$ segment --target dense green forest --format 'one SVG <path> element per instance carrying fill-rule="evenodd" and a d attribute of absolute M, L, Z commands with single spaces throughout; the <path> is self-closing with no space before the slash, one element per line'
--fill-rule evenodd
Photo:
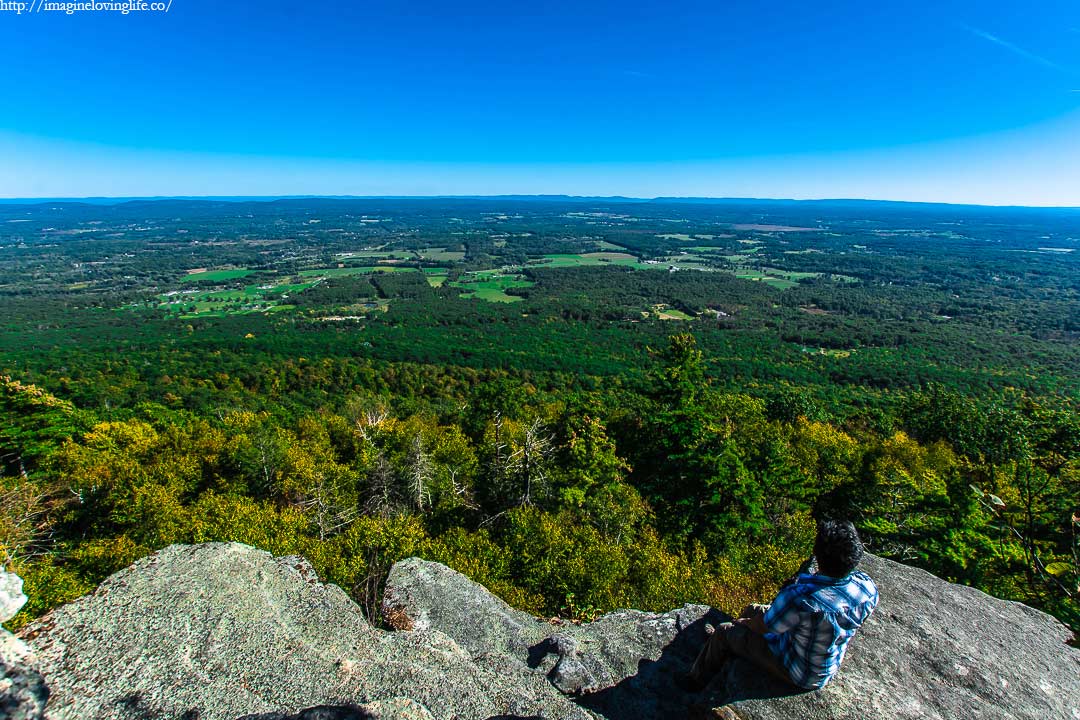
<path fill-rule="evenodd" d="M 170 543 L 236 539 L 279 554 L 301 553 L 377 620 L 381 584 L 392 562 L 414 554 L 447 563 L 531 613 L 582 619 L 619 606 L 663 610 L 693 600 L 731 611 L 768 595 L 809 553 L 815 516 L 850 516 L 875 552 L 1046 610 L 1080 628 L 1080 212 L 882 204 L 629 202 L 507 199 L 475 200 L 142 201 L 113 204 L 0 205 L 0 546 L 4 563 L 24 576 L 30 601 L 11 628 L 88 591 L 107 575 Z"/>

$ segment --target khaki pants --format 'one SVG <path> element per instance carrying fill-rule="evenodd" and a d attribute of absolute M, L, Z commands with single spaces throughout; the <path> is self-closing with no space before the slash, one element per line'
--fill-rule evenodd
<path fill-rule="evenodd" d="M 764 637 L 736 623 L 722 623 L 706 642 L 699 654 L 690 673 L 691 678 L 702 683 L 707 683 L 730 657 L 739 657 L 747 659 L 788 684 L 792 683 L 790 676 L 783 664 L 771 651 Z M 762 615 L 769 609 L 768 605 L 753 604 L 746 607 L 741 614 L 740 618 L 750 618 Z"/>

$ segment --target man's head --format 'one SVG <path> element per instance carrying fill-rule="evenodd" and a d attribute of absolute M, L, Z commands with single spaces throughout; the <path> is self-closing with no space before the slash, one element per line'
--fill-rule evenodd
<path fill-rule="evenodd" d="M 824 520 L 819 523 L 814 550 L 820 573 L 832 577 L 844 577 L 853 571 L 861 560 L 864 550 L 854 525 L 848 521 Z"/>

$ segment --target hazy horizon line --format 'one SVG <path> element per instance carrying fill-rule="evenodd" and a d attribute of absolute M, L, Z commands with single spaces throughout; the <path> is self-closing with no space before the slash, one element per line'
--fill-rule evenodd
<path fill-rule="evenodd" d="M 607 201 L 631 202 L 717 203 L 736 202 L 782 203 L 882 203 L 904 205 L 932 205 L 981 208 L 1049 210 L 1080 210 L 1080 205 L 1042 205 L 1004 204 L 846 197 L 799 198 L 720 196 L 664 196 L 644 197 L 620 195 L 579 195 L 540 193 L 504 193 L 498 194 L 369 195 L 299 194 L 265 195 L 160 195 L 138 196 L 76 196 L 0 197 L 0 205 L 33 205 L 54 202 L 97 204 L 105 205 L 141 201 L 162 201 L 175 200 L 231 202 L 272 202 L 282 200 L 504 200 L 512 199 L 531 200 Z"/>

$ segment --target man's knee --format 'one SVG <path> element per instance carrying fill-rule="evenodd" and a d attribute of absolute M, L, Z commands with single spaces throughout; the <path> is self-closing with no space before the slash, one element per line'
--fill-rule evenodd
<path fill-rule="evenodd" d="M 694 664 L 690 674 L 694 682 L 706 682 L 711 675 L 731 656 L 731 649 L 728 639 L 734 625 L 730 623 L 723 623 L 716 627 L 715 631 L 707 639 Z"/>
<path fill-rule="evenodd" d="M 733 651 L 732 641 L 733 636 L 744 630 L 740 625 L 731 623 L 723 623 L 718 625 L 712 635 L 707 639 L 705 651 L 713 660 L 719 662 L 729 656 Z"/>
<path fill-rule="evenodd" d="M 725 623 L 720 628 L 724 628 L 722 641 L 728 653 L 739 655 L 743 655 L 746 649 L 748 637 L 751 631 L 741 624 L 735 623 Z M 716 634 L 720 634 L 720 629 L 718 629 Z"/>
<path fill-rule="evenodd" d="M 719 647 L 726 646 L 729 635 L 736 629 L 740 627 L 739 625 L 729 622 L 718 624 L 709 641 Z"/>

